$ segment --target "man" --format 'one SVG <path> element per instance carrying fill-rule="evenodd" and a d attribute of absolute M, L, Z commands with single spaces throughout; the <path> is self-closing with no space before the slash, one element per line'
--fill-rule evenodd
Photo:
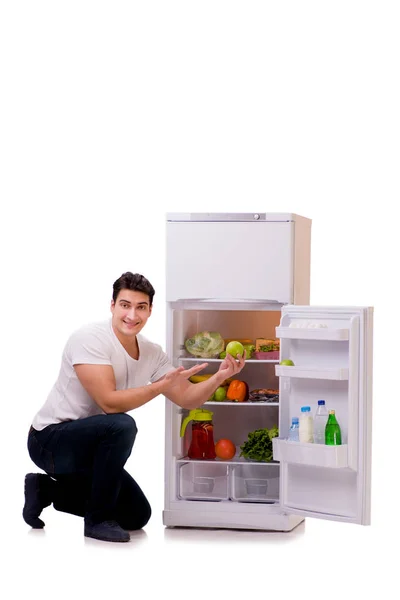
<path fill-rule="evenodd" d="M 58 378 L 43 406 L 35 416 L 28 437 L 28 449 L 33 462 L 47 474 L 28 474 L 25 479 L 25 504 L 23 510 L 23 518 L 32 528 L 42 528 L 45 524 L 39 517 L 43 509 L 53 503 L 54 509 L 84 517 L 84 535 L 105 541 L 124 542 L 130 539 L 128 530 L 141 529 L 148 521 L 152 512 L 149 503 L 139 486 L 124 468 L 133 446 L 137 431 L 134 419 L 126 413 L 150 401 L 161 393 L 181 407 L 191 409 L 201 406 L 224 380 L 240 372 L 244 366 L 244 358 L 238 357 L 238 362 L 228 354 L 216 373 L 206 381 L 192 385 L 188 378 L 206 367 L 207 363 L 198 364 L 187 370 L 182 367 L 174 368 L 160 346 L 149 341 L 140 333 L 151 314 L 155 290 L 144 276 L 127 272 L 114 282 L 110 320 L 85 326 L 73 333 L 65 346 Z"/>

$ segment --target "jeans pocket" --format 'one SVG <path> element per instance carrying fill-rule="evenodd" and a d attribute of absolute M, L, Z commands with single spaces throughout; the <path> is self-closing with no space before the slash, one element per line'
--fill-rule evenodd
<path fill-rule="evenodd" d="M 49 474 L 54 474 L 55 472 L 54 458 L 52 452 L 43 448 L 36 438 L 34 434 L 30 434 L 28 438 L 28 451 L 30 456 L 32 460 L 38 467 L 44 471 Z"/>

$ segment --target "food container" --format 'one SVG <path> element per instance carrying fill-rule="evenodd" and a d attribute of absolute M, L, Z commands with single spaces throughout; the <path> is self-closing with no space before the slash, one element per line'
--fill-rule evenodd
<path fill-rule="evenodd" d="M 255 479 L 245 479 L 246 491 L 249 496 L 266 496 L 267 492 L 268 481 L 264 479 Z"/>
<path fill-rule="evenodd" d="M 252 356 L 252 359 L 261 360 L 279 360 L 280 356 L 280 351 L 273 351 L 267 352 L 255 351 Z"/>

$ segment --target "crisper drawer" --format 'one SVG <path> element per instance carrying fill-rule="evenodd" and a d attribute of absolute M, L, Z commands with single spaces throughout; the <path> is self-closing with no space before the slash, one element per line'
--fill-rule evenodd
<path fill-rule="evenodd" d="M 229 499 L 228 473 L 229 469 L 228 465 L 211 463 L 192 463 L 188 462 L 179 466 L 179 495 L 182 499 L 219 501 Z"/>
<path fill-rule="evenodd" d="M 279 500 L 279 465 L 258 465 L 250 464 L 248 465 L 238 465 L 232 466 L 230 483 L 231 485 L 231 499 L 240 502 L 250 502 L 273 503 Z"/>

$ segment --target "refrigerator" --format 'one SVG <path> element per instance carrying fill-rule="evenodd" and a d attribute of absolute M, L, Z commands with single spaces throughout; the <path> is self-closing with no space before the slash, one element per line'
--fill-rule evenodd
<path fill-rule="evenodd" d="M 201 331 L 217 331 L 225 339 L 280 339 L 280 357 L 274 360 L 247 360 L 244 368 L 235 378 L 246 382 L 250 389 L 279 389 L 277 402 L 207 402 L 201 407 L 213 411 L 214 442 L 222 438 L 231 439 L 236 447 L 236 455 L 230 460 L 191 460 L 187 455 L 191 427 L 180 437 L 181 422 L 190 412 L 165 399 L 165 477 L 163 523 L 168 527 L 223 528 L 290 531 L 307 517 L 370 525 L 373 307 L 350 306 L 310 306 L 311 220 L 296 214 L 276 213 L 172 213 L 166 217 L 166 351 L 174 365 L 189 368 L 198 362 L 209 362 L 203 373 L 215 373 L 222 362 L 219 358 L 206 359 L 193 357 L 186 350 L 184 341 Z M 337 446 L 287 441 L 292 416 L 300 416 L 301 406 L 309 405 L 314 415 L 319 399 L 325 399 L 327 409 L 334 409 L 342 432 L 342 444 Z M 256 429 L 279 427 L 279 436 L 273 439 L 273 460 L 269 462 L 251 461 L 240 455 L 240 447 Z M 295 366 L 280 366 L 281 358 L 290 358 Z"/>

